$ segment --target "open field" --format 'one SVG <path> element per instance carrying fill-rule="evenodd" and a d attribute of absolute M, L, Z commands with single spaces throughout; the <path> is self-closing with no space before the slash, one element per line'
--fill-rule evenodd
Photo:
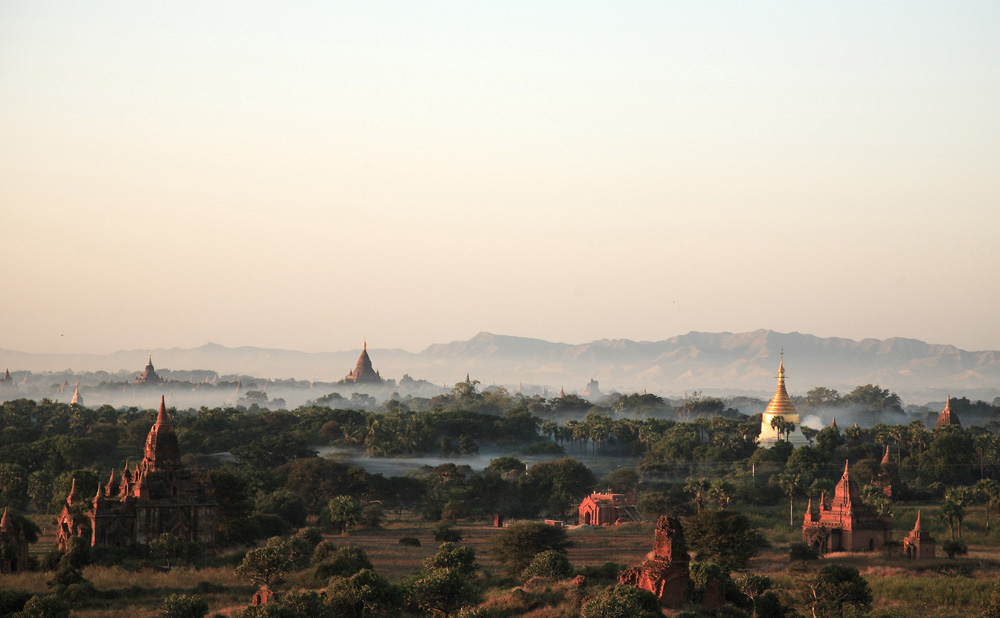
<path fill-rule="evenodd" d="M 969 557 L 918 562 L 876 554 L 836 554 L 789 569 L 787 543 L 798 540 L 799 529 L 787 527 L 787 505 L 771 507 L 746 509 L 753 522 L 770 539 L 772 546 L 753 560 L 749 570 L 771 576 L 777 589 L 793 589 L 797 581 L 833 561 L 856 567 L 869 582 L 875 599 L 874 607 L 920 618 L 965 618 L 978 614 L 988 598 L 1000 571 L 1000 552 L 995 545 L 971 544 Z M 120 567 L 87 566 L 83 574 L 97 588 L 100 597 L 73 608 L 73 615 L 82 618 L 155 618 L 165 597 L 175 593 L 198 594 L 210 604 L 210 615 L 231 615 L 247 604 L 255 588 L 236 576 L 231 565 L 238 556 L 223 554 L 208 558 L 209 566 L 198 569 L 182 567 L 164 571 L 156 560 L 149 560 L 135 573 Z M 418 569 L 422 561 L 438 550 L 430 529 L 435 524 L 404 516 L 403 520 L 387 522 L 383 528 L 325 537 L 339 546 L 355 545 L 363 548 L 379 573 L 398 584 Z M 653 521 L 606 528 L 579 527 L 567 529 L 574 546 L 568 552 L 571 563 L 576 567 L 604 565 L 607 561 L 631 566 L 640 563 L 652 548 Z M 473 547 L 489 580 L 502 585 L 499 566 L 487 552 L 487 541 L 498 529 L 486 523 L 459 523 L 456 527 L 463 533 L 463 544 Z M 30 573 L 4 576 L 3 587 L 45 594 L 51 573 Z M 987 537 L 973 512 L 967 520 L 967 539 Z M 37 555 L 53 546 L 49 529 L 32 551 Z M 278 589 L 293 589 L 304 577 L 292 573 Z M 421 547 L 401 546 L 398 541 L 403 537 L 415 537 L 421 541 Z M 912 522 L 916 508 L 901 509 L 898 520 Z M 944 530 L 936 530 L 940 542 L 948 537 Z M 503 595 L 509 584 L 487 596 Z M 934 509 L 924 508 L 925 518 L 934 521 L 926 515 Z"/>

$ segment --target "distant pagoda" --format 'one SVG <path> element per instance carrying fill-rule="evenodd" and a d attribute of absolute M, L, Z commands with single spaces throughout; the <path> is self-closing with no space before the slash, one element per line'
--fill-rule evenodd
<path fill-rule="evenodd" d="M 374 369 L 370 358 L 366 349 L 366 341 L 363 341 L 363 348 L 356 365 L 355 369 L 344 378 L 344 383 L 367 384 L 382 384 L 384 381 L 381 377 L 378 371 Z"/>
<path fill-rule="evenodd" d="M 785 439 L 795 446 L 805 446 L 809 444 L 808 440 L 801 432 L 799 415 L 787 392 L 785 385 L 785 376 L 782 359 L 779 364 L 776 390 L 762 416 L 760 433 L 757 444 L 762 447 L 772 447 L 780 440 L 777 430 L 771 426 L 772 419 L 779 417 L 794 424 L 795 428 Z"/>
<path fill-rule="evenodd" d="M 134 380 L 134 384 L 161 384 L 165 382 L 155 371 L 154 367 L 151 360 L 151 353 L 150 355 L 147 364 L 144 369 L 143 373 Z"/>
<path fill-rule="evenodd" d="M 945 407 L 938 417 L 935 426 L 936 430 L 947 426 L 954 426 L 961 427 L 961 421 L 955 412 L 950 409 L 950 393 L 947 398 Z"/>

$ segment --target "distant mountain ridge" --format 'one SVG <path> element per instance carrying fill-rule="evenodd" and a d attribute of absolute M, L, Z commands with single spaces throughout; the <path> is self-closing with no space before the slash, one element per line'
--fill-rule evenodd
<path fill-rule="evenodd" d="M 591 377 L 599 380 L 602 391 L 648 391 L 673 396 L 696 390 L 718 394 L 755 393 L 766 396 L 772 391 L 780 352 L 784 348 L 789 391 L 799 395 L 818 385 L 845 391 L 861 384 L 875 383 L 905 396 L 942 399 L 947 394 L 983 397 L 1000 395 L 1000 351 L 964 351 L 955 347 L 902 338 L 853 340 L 796 333 L 781 333 L 764 329 L 745 333 L 714 333 L 692 332 L 660 341 L 635 341 L 624 339 L 602 339 L 579 345 L 482 332 L 467 340 L 431 345 L 417 353 L 396 349 L 368 348 L 374 365 L 384 377 L 399 379 L 405 374 L 449 386 L 463 379 L 467 373 L 484 384 L 515 386 L 520 383 L 566 389 L 567 393 L 580 391 Z M 223 374 L 242 374 L 273 378 L 294 378 L 329 382 L 341 379 L 354 365 L 361 350 L 319 353 L 251 347 L 230 348 L 211 343 L 196 348 L 151 350 L 155 366 L 176 370 L 210 369 Z M 133 369 L 138 375 L 145 363 L 147 350 L 121 351 L 106 355 L 33 354 L 0 349 L 0 366 L 35 371 L 75 370 L 84 371 Z"/>

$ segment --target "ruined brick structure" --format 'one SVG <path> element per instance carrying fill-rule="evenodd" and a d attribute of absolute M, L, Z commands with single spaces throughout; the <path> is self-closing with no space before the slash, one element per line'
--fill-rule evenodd
<path fill-rule="evenodd" d="M 627 499 L 624 494 L 606 493 L 602 494 L 596 492 L 583 499 L 579 507 L 578 523 L 582 525 L 603 526 L 608 526 L 623 522 L 634 521 L 641 521 L 641 517 L 637 508 L 632 500 Z"/>
<path fill-rule="evenodd" d="M 5 506 L 0 523 L 0 544 L 5 545 L 10 552 L 6 560 L 0 560 L 0 574 L 15 573 L 29 569 L 28 548 L 29 543 L 22 527 L 14 524 Z"/>
<path fill-rule="evenodd" d="M 904 538 L 903 542 L 905 555 L 909 558 L 914 559 L 934 559 L 936 552 L 936 541 L 927 531 L 922 528 L 920 511 L 919 510 L 913 530 Z"/>
<path fill-rule="evenodd" d="M 371 361 L 366 349 L 366 340 L 363 344 L 363 348 L 356 365 L 355 369 L 344 378 L 344 382 L 360 384 L 382 384 L 383 380 L 378 372 L 374 369 Z"/>
<path fill-rule="evenodd" d="M 131 470 L 126 466 L 119 479 L 113 470 L 107 483 L 100 484 L 89 509 L 84 512 L 88 530 L 84 533 L 76 507 L 75 485 L 59 518 L 59 547 L 65 549 L 69 536 L 80 536 L 89 531 L 91 545 L 123 546 L 148 544 L 164 533 L 170 533 L 185 541 L 196 541 L 210 547 L 214 545 L 216 505 L 213 488 L 197 483 L 181 462 L 176 434 L 167 420 L 165 405 L 162 396 L 157 420 L 146 438 L 144 459 Z"/>
<path fill-rule="evenodd" d="M 652 592 L 660 601 L 661 606 L 669 608 L 678 608 L 683 605 L 685 593 L 689 579 L 689 557 L 680 522 L 676 517 L 661 516 L 658 521 L 654 534 L 654 549 L 640 566 L 625 569 L 620 575 L 619 580 L 620 584 L 631 585 Z"/>
<path fill-rule="evenodd" d="M 861 501 L 857 483 L 850 478 L 846 461 L 844 471 L 836 487 L 833 501 L 827 506 L 825 496 L 821 497 L 818 512 L 814 512 L 810 501 L 804 520 L 803 529 L 803 542 L 822 553 L 845 551 L 874 551 L 891 540 L 891 522 L 888 516 L 883 517 Z"/>

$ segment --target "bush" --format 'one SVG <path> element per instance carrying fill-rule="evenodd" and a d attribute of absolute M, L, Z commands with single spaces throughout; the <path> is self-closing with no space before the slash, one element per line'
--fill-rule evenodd
<path fill-rule="evenodd" d="M 459 543 L 462 539 L 462 534 L 460 530 L 450 525 L 443 523 L 439 523 L 432 528 L 432 534 L 435 541 L 439 543 L 449 542 L 454 543 Z"/>
<path fill-rule="evenodd" d="M 567 557 L 564 553 L 550 550 L 537 554 L 529 565 L 522 571 L 522 578 L 526 580 L 532 577 L 544 577 L 556 579 L 564 579 L 569 577 L 573 573 L 573 569 Z"/>
<path fill-rule="evenodd" d="M 726 572 L 746 567 L 750 559 L 769 544 L 760 532 L 752 528 L 748 519 L 745 515 L 731 511 L 705 510 L 695 516 L 688 518 L 685 524 L 685 534 L 689 547 L 695 551 L 698 560 L 715 562 Z"/>
<path fill-rule="evenodd" d="M 412 537 L 401 537 L 398 542 L 400 545 L 414 547 L 420 547 L 421 545 L 419 539 Z"/>
<path fill-rule="evenodd" d="M 380 616 L 397 616 L 402 605 L 402 594 L 398 587 L 391 585 L 386 579 L 369 569 L 364 569 L 348 578 L 339 577 L 331 579 L 326 592 L 327 604 L 333 615 L 339 618 L 364 618 Z"/>
<path fill-rule="evenodd" d="M 174 594 L 165 599 L 158 618 L 203 618 L 209 612 L 209 606 L 201 597 Z"/>
<path fill-rule="evenodd" d="M 792 543 L 789 547 L 789 556 L 790 560 L 801 560 L 799 561 L 816 560 L 819 558 L 819 553 L 807 544 L 801 543 Z"/>
<path fill-rule="evenodd" d="M 359 527 L 369 529 L 375 529 L 380 528 L 385 519 L 385 513 L 381 506 L 374 504 L 370 504 L 363 507 L 360 517 L 359 523 Z"/>
<path fill-rule="evenodd" d="M 341 549 L 336 553 L 326 558 L 323 562 L 316 566 L 315 575 L 317 579 L 325 580 L 331 577 L 350 577 L 362 570 L 374 568 L 363 549 L 355 546 L 349 546 Z"/>
<path fill-rule="evenodd" d="M 584 576 L 589 584 L 617 584 L 620 574 L 624 566 L 613 562 L 607 562 L 601 566 L 585 566 L 577 570 L 577 573 Z"/>
<path fill-rule="evenodd" d="M 948 540 L 943 542 L 941 546 L 943 551 L 944 551 L 950 560 L 958 556 L 963 556 L 968 554 L 968 549 L 966 543 L 960 539 L 953 540 Z"/>
<path fill-rule="evenodd" d="M 335 554 L 339 551 L 336 542 L 329 540 L 323 540 L 315 546 L 311 560 L 311 565 L 315 566 L 325 561 L 329 557 Z"/>
<path fill-rule="evenodd" d="M 506 572 L 511 575 L 520 574 L 532 561 L 537 554 L 550 550 L 563 552 L 573 545 L 568 539 L 565 528 L 533 522 L 519 522 L 505 528 L 488 539 L 489 550 L 495 559 L 503 565 Z"/>
<path fill-rule="evenodd" d="M 32 596 L 25 604 L 21 611 L 13 614 L 13 618 L 69 618 L 70 613 L 67 605 L 55 596 L 50 595 L 48 596 Z"/>
<path fill-rule="evenodd" d="M 662 614 L 657 597 L 648 591 L 626 585 L 615 585 L 604 590 L 595 595 L 592 599 L 583 605 L 580 614 L 580 618 L 659 618 Z"/>
<path fill-rule="evenodd" d="M 8 616 L 23 609 L 28 600 L 35 596 L 31 592 L 23 590 L 6 590 L 0 589 L 0 616 Z"/>

